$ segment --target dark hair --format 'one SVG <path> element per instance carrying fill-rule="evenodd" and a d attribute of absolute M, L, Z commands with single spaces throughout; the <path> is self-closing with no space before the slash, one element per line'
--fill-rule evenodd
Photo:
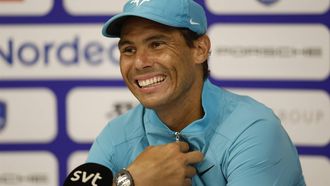
<path fill-rule="evenodd" d="M 187 45 L 191 48 L 195 47 L 194 45 L 194 41 L 198 39 L 198 38 L 202 36 L 188 29 L 184 28 L 180 29 L 179 29 L 181 33 L 184 38 Z M 205 60 L 202 65 L 203 67 L 203 78 L 204 80 L 208 78 L 210 71 L 208 67 L 208 60 Z"/>

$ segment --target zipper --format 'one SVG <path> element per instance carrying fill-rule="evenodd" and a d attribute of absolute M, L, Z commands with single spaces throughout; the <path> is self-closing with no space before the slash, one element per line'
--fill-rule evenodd
<path fill-rule="evenodd" d="M 176 142 L 180 141 L 185 142 L 189 145 L 189 151 L 193 151 L 194 149 L 194 148 L 187 140 L 184 135 L 183 135 L 179 132 L 174 132 L 175 140 Z"/>
<path fill-rule="evenodd" d="M 185 142 L 189 145 L 189 149 L 192 150 L 193 150 L 191 145 L 180 132 L 174 132 L 175 140 L 176 142 L 180 141 Z"/>
<path fill-rule="evenodd" d="M 181 136 L 180 132 L 176 132 L 174 133 L 176 141 L 181 141 L 181 137 L 180 134 Z"/>

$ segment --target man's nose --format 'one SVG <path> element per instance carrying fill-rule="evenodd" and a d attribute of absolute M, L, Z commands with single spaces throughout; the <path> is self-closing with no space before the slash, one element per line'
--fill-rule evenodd
<path fill-rule="evenodd" d="M 136 54 L 135 63 L 135 67 L 138 69 L 144 69 L 152 66 L 153 63 L 150 57 L 150 55 L 147 50 L 143 49 L 139 50 L 138 50 Z"/>

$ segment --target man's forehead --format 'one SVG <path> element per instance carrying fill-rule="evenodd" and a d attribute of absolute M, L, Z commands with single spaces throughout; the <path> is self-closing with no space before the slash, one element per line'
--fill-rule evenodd
<path fill-rule="evenodd" d="M 160 40 L 165 41 L 169 41 L 173 40 L 173 38 L 168 36 L 168 35 L 164 33 L 165 34 L 154 34 L 146 35 L 146 36 L 141 38 L 141 40 L 143 43 L 147 43 L 151 41 Z M 124 45 L 127 44 L 132 44 L 136 43 L 138 39 L 134 37 L 135 38 L 128 38 L 124 36 L 122 37 L 121 37 L 118 43 L 118 45 L 119 47 Z"/>

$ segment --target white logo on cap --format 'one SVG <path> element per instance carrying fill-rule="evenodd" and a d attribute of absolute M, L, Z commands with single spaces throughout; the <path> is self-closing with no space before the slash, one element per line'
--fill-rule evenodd
<path fill-rule="evenodd" d="M 190 20 L 190 24 L 193 25 L 200 25 L 200 23 L 193 21 L 192 17 Z"/>
<path fill-rule="evenodd" d="M 151 1 L 149 0 L 131 0 L 131 2 L 129 3 L 134 4 L 134 2 L 136 7 L 137 5 L 137 7 L 142 5 L 143 3 Z"/>

